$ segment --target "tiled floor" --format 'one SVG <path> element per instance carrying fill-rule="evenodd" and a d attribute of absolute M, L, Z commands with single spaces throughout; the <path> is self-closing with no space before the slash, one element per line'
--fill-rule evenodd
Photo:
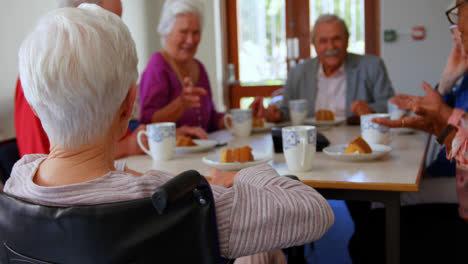
<path fill-rule="evenodd" d="M 321 240 L 315 242 L 315 248 L 311 251 L 309 247 L 306 247 L 306 256 L 309 264 L 348 264 L 352 263 L 348 253 L 347 247 L 348 241 L 354 231 L 354 226 L 344 201 L 333 200 L 329 200 L 335 214 L 335 223 L 331 228 L 324 236 Z"/>

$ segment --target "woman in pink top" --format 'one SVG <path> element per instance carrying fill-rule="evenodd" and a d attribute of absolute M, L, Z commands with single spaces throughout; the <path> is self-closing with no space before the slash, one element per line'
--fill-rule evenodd
<path fill-rule="evenodd" d="M 203 16 L 200 4 L 196 1 L 189 0 L 166 1 L 161 12 L 161 18 L 158 28 L 163 47 L 163 51 L 153 54 L 141 78 L 139 87 L 140 103 L 140 122 L 144 124 L 156 122 L 176 122 L 177 127 L 186 126 L 194 128 L 199 127 L 208 132 L 224 128 L 223 114 L 216 111 L 212 96 L 208 75 L 202 63 L 194 58 L 201 38 L 202 30 Z"/>
<path fill-rule="evenodd" d="M 76 8 L 55 9 L 41 18 L 35 28 L 22 43 L 19 54 L 19 67 L 25 97 L 41 121 L 51 144 L 50 155 L 38 154 L 26 155 L 15 164 L 11 176 L 3 188 L 6 193 L 40 204 L 49 204 L 61 206 L 78 205 L 88 205 L 129 200 L 151 196 L 154 189 L 169 180 L 173 175 L 160 171 L 153 170 L 142 173 L 130 170 L 120 163 L 114 161 L 116 143 L 126 132 L 136 94 L 137 66 L 137 56 L 134 42 L 127 27 L 118 16 L 95 5 L 84 4 Z M 215 182 L 232 179 L 232 187 L 212 186 L 215 202 L 221 255 L 228 258 L 236 258 L 270 250 L 304 244 L 320 238 L 333 225 L 334 215 L 327 201 L 315 190 L 299 182 L 280 176 L 267 164 L 241 170 L 235 175 L 216 172 L 212 177 Z"/>

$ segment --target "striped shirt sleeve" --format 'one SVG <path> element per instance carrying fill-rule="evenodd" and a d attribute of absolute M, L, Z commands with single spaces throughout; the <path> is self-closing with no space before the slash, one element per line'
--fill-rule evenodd
<path fill-rule="evenodd" d="M 294 180 L 279 176 L 271 166 L 265 164 L 242 170 L 237 174 L 232 188 L 225 188 L 217 186 L 212 186 L 215 197 L 221 253 L 225 257 L 234 258 L 278 248 L 285 248 L 297 245 L 301 245 L 321 238 L 334 222 L 334 214 L 327 201 L 314 189 Z"/>

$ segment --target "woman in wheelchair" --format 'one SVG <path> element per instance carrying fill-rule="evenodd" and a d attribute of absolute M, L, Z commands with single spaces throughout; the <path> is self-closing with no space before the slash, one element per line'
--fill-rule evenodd
<path fill-rule="evenodd" d="M 37 204 L 58 206 L 89 205 L 131 200 L 151 196 L 154 189 L 174 177 L 162 171 L 152 170 L 142 173 L 130 170 L 124 164 L 114 161 L 116 143 L 126 133 L 135 97 L 138 60 L 134 42 L 128 29 L 119 17 L 95 5 L 84 4 L 77 8 L 66 8 L 54 10 L 42 17 L 35 28 L 22 43 L 19 54 L 19 66 L 25 97 L 41 121 L 51 143 L 50 154 L 33 154 L 25 156 L 15 164 L 10 179 L 6 182 L 4 191 L 13 196 L 31 201 Z M 228 258 L 235 258 L 269 250 L 304 244 L 321 238 L 334 222 L 334 215 L 327 201 L 312 188 L 285 177 L 280 177 L 274 169 L 265 164 L 239 171 L 234 177 L 232 187 L 228 188 L 212 185 L 215 202 L 221 255 Z M 218 176 L 227 176 L 220 173 L 213 175 L 215 182 Z"/>

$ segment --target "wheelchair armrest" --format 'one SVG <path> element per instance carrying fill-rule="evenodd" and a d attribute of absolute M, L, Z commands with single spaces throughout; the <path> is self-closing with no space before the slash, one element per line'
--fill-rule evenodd
<path fill-rule="evenodd" d="M 283 177 L 287 177 L 294 180 L 298 180 L 299 181 L 300 180 L 297 176 L 293 175 L 282 175 Z"/>
<path fill-rule="evenodd" d="M 159 214 L 162 214 L 169 205 L 195 189 L 202 183 L 204 178 L 197 171 L 193 170 L 188 170 L 176 176 L 161 186 L 156 189 L 151 197 L 153 205 Z"/>

